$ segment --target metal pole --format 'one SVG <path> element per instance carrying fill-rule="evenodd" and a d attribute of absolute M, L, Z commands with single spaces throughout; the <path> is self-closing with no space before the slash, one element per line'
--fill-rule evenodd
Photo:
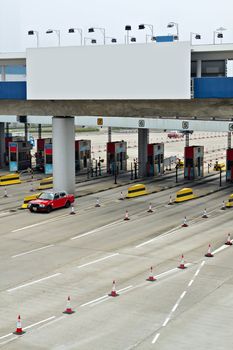
<path fill-rule="evenodd" d="M 131 161 L 131 180 L 133 180 L 133 165 Z"/>
<path fill-rule="evenodd" d="M 175 169 L 176 167 L 176 183 L 178 183 L 178 165 L 176 165 Z"/>
<path fill-rule="evenodd" d="M 38 139 L 41 139 L 42 137 L 42 125 L 40 124 L 38 124 Z"/>
<path fill-rule="evenodd" d="M 109 143 L 112 142 L 112 136 L 111 138 L 112 134 L 112 128 L 110 127 L 108 127 L 108 141 Z"/>
<path fill-rule="evenodd" d="M 219 185 L 221 188 L 222 184 L 222 169 L 220 166 L 220 180 Z"/>
<path fill-rule="evenodd" d="M 117 184 L 117 174 L 116 161 L 114 164 L 114 175 L 115 179 L 114 184 Z"/>
<path fill-rule="evenodd" d="M 231 132 L 228 132 L 228 145 L 227 143 L 228 149 L 231 149 Z"/>

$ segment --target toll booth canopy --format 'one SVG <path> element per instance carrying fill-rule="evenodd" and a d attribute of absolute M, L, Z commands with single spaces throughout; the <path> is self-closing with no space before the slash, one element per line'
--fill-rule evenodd
<path fill-rule="evenodd" d="M 111 174 L 113 174 L 127 171 L 127 142 L 123 141 L 116 141 L 114 142 L 108 142 L 107 145 L 107 172 Z"/>

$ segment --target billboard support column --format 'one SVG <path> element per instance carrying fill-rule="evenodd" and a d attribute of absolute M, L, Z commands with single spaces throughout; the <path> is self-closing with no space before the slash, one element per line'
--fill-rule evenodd
<path fill-rule="evenodd" d="M 138 129 L 138 163 L 139 177 L 143 177 L 147 176 L 147 157 L 148 159 L 147 152 L 147 146 L 149 139 L 149 129 Z"/>

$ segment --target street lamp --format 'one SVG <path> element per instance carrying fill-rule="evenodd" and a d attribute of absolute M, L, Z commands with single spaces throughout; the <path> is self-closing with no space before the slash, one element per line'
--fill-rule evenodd
<path fill-rule="evenodd" d="M 112 37 L 105 37 L 105 39 L 107 39 L 111 40 L 111 43 L 117 43 L 117 39 Z"/>
<path fill-rule="evenodd" d="M 28 35 L 36 35 L 37 45 L 38 48 L 39 46 L 39 32 L 34 30 L 29 30 L 28 33 Z"/>
<path fill-rule="evenodd" d="M 151 39 L 153 42 L 154 33 L 154 29 L 153 25 L 149 24 L 140 24 L 138 27 L 139 30 L 143 30 L 147 27 L 150 29 L 151 33 Z"/>
<path fill-rule="evenodd" d="M 58 40 L 58 46 L 60 46 L 60 30 L 54 29 L 48 29 L 46 32 L 46 34 L 56 33 Z"/>
<path fill-rule="evenodd" d="M 128 36 L 125 36 L 125 43 L 129 44 L 129 42 L 135 43 L 136 41 L 136 37 L 130 36 L 126 35 Z"/>
<path fill-rule="evenodd" d="M 199 40 L 201 39 L 201 35 L 197 33 L 191 32 L 190 33 L 190 43 L 192 46 L 192 40 L 194 36 L 194 39 Z"/>
<path fill-rule="evenodd" d="M 176 39 L 179 40 L 179 27 L 178 23 L 174 22 L 169 22 L 167 26 L 167 28 L 171 28 L 176 27 Z"/>
<path fill-rule="evenodd" d="M 225 28 L 221 27 L 217 29 L 213 32 L 213 44 L 216 44 L 216 35 L 218 39 L 219 38 L 220 38 L 220 42 L 222 45 L 223 33 L 221 33 L 227 29 Z"/>
<path fill-rule="evenodd" d="M 92 27 L 88 29 L 89 34 L 90 33 L 94 33 L 96 29 L 97 30 L 101 31 L 101 32 L 103 36 L 103 44 L 105 45 L 106 38 L 105 33 L 105 29 L 104 28 L 100 28 Z"/>
<path fill-rule="evenodd" d="M 149 37 L 151 42 L 156 42 L 156 36 L 152 36 L 151 38 L 151 35 L 147 34 L 146 35 L 146 44 L 148 41 L 148 39 Z"/>
<path fill-rule="evenodd" d="M 80 35 L 81 46 L 83 43 L 83 33 L 82 29 L 78 28 L 70 28 L 68 31 L 68 33 L 73 33 L 78 32 Z"/>
<path fill-rule="evenodd" d="M 125 28 L 126 33 L 127 31 L 126 40 L 126 44 L 129 44 L 129 31 L 131 31 L 131 26 L 130 25 L 126 25 Z"/>
<path fill-rule="evenodd" d="M 87 37 L 84 37 L 84 45 L 86 45 L 86 42 L 89 41 L 92 43 L 90 44 L 96 44 L 97 43 L 96 39 L 91 38 Z"/>

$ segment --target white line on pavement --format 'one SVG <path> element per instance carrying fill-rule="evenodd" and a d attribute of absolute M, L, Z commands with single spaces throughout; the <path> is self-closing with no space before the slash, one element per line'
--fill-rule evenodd
<path fill-rule="evenodd" d="M 195 273 L 194 277 L 195 275 L 195 277 L 199 274 L 200 270 L 200 267 Z"/>
<path fill-rule="evenodd" d="M 229 247 L 230 246 L 224 245 L 221 246 L 211 253 L 214 254 L 215 254 Z"/>
<path fill-rule="evenodd" d="M 162 234 L 151 239 L 140 244 L 136 246 L 135 247 L 135 248 L 139 248 L 152 242 L 156 240 L 158 240 L 166 237 L 172 234 L 177 231 L 180 227 L 180 225 L 176 227 L 171 230 L 168 231 Z"/>
<path fill-rule="evenodd" d="M 121 292 L 121 293 L 133 287 L 131 284 L 130 286 L 128 286 L 119 290 L 116 291 L 119 293 Z"/>
<path fill-rule="evenodd" d="M 12 341 L 17 339 L 18 337 L 19 336 L 14 336 L 14 337 L 5 341 L 0 343 L 0 345 L 4 345 Z M 13 333 L 10 334 L 13 335 Z"/>
<path fill-rule="evenodd" d="M 162 326 L 165 327 L 169 321 L 170 319 L 170 317 L 167 317 Z"/>
<path fill-rule="evenodd" d="M 61 273 L 57 273 L 40 279 L 38 280 L 33 281 L 26 284 L 21 285 L 7 290 L 9 292 L 10 292 L 26 287 L 40 282 L 56 277 L 60 275 L 61 275 Z"/>
<path fill-rule="evenodd" d="M 35 252 L 45 249 L 50 248 L 48 247 L 53 247 L 54 245 L 53 243 L 52 245 L 48 245 L 40 248 L 34 249 L 33 250 L 22 253 L 12 256 L 12 258 L 14 258 L 29 254 Z"/>
<path fill-rule="evenodd" d="M 57 317 L 56 316 L 52 316 L 48 318 L 35 323 L 28 326 L 24 327 L 24 330 L 29 329 L 33 327 L 42 323 L 44 323 L 53 319 Z"/>
<path fill-rule="evenodd" d="M 187 291 L 185 291 L 181 294 L 180 299 L 181 299 L 186 295 Z"/>
<path fill-rule="evenodd" d="M 81 238 L 87 236 L 91 234 L 96 233 L 106 228 L 108 228 L 118 223 L 120 223 L 120 221 L 119 220 L 115 221 L 109 224 L 105 225 L 102 226 L 92 230 L 80 235 L 75 236 L 69 239 L 72 240 L 73 240 Z"/>
<path fill-rule="evenodd" d="M 202 261 L 201 266 L 202 268 L 203 266 L 204 265 L 206 261 L 204 261 L 206 260 Z"/>
<path fill-rule="evenodd" d="M 176 303 L 173 307 L 171 312 L 175 312 L 176 308 L 178 307 L 179 303 Z"/>
<path fill-rule="evenodd" d="M 160 333 L 157 333 L 152 342 L 153 345 L 158 339 L 160 335 Z"/>
<path fill-rule="evenodd" d="M 188 287 L 190 287 L 194 281 L 193 279 L 191 280 L 190 281 L 188 285 Z"/>
<path fill-rule="evenodd" d="M 11 333 L 7 334 L 3 336 L 0 337 L 0 340 L 8 337 L 12 335 L 14 333 Z"/>
<path fill-rule="evenodd" d="M 108 295 L 107 294 L 103 296 L 88 302 L 81 305 L 79 306 L 82 307 L 83 307 L 91 304 L 96 302 L 105 298 L 108 298 Z"/>
<path fill-rule="evenodd" d="M 66 217 L 64 216 L 68 216 L 68 214 L 64 214 L 62 215 L 61 215 L 57 217 L 53 218 L 40 222 L 30 225 L 17 229 L 11 231 L 11 233 L 13 233 L 17 232 L 31 228 L 45 224 L 56 221 L 61 218 Z"/>
<path fill-rule="evenodd" d="M 109 255 L 104 257 L 90 262 L 82 265 L 76 266 L 79 268 L 85 267 L 90 265 L 93 264 L 97 263 L 101 261 L 103 261 L 112 257 L 119 255 L 119 253 L 114 253 L 116 254 Z"/>

